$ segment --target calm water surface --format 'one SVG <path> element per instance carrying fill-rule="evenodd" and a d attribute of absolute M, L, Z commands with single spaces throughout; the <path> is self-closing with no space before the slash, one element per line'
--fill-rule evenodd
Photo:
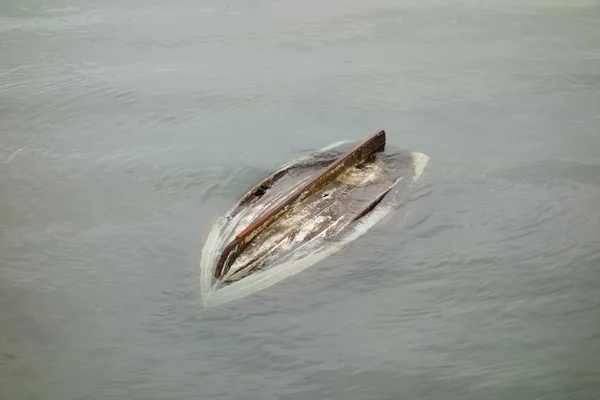
<path fill-rule="evenodd" d="M 600 395 L 600 3 L 591 0 L 387 1 L 144 1 L 4 0 L 0 6 L 0 399 L 462 399 L 598 399 Z M 392 143 L 427 154 L 431 158 L 420 189 L 403 210 L 340 253 L 259 294 L 217 310 L 200 309 L 198 258 L 213 217 L 226 209 L 256 181 L 284 162 L 336 141 L 360 139 L 383 127 Z"/>

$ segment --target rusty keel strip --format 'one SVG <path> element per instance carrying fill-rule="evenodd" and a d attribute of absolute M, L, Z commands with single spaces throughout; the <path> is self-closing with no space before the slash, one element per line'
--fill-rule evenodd
<path fill-rule="evenodd" d="M 373 134 L 364 141 L 340 157 L 308 182 L 296 190 L 278 204 L 266 212 L 252 223 L 224 248 L 214 272 L 214 277 L 218 279 L 225 275 L 235 260 L 244 249 L 248 243 L 267 228 L 284 213 L 310 195 L 321 189 L 340 175 L 351 166 L 363 161 L 377 152 L 384 151 L 386 140 L 385 130 L 381 130 Z"/>

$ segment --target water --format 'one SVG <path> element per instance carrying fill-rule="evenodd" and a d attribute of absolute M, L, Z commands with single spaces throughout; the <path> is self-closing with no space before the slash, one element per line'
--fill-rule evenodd
<path fill-rule="evenodd" d="M 396 1 L 203 1 L 53 2 L 4 0 L 0 12 L 0 399 L 173 399 L 196 398 L 251 399 L 596 399 L 600 390 L 600 72 L 600 3 L 580 0 Z M 266 291 L 219 310 L 203 311 L 199 303 L 199 256 L 214 216 L 225 210 L 255 182 L 281 164 L 336 141 L 360 139 L 383 127 L 392 143 L 430 156 L 422 187 L 406 209 L 341 252 Z"/>

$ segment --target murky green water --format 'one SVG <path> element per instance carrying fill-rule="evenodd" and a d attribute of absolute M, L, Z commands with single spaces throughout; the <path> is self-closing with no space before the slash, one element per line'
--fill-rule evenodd
<path fill-rule="evenodd" d="M 479 1 L 258 1 L 93 2 L 5 0 L 0 6 L 0 399 L 487 399 L 598 399 L 600 388 L 600 5 L 594 1 L 565 0 Z M 340 253 L 277 286 L 222 309 L 204 312 L 199 307 L 198 258 L 213 216 L 226 209 L 257 180 L 284 162 L 336 141 L 361 138 L 383 127 L 391 142 L 429 155 L 423 190 L 397 218 L 381 225 Z"/>

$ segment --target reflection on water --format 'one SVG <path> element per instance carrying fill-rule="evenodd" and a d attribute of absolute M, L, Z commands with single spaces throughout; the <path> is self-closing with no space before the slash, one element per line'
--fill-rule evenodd
<path fill-rule="evenodd" d="M 600 186 L 600 73 L 600 6 L 592 0 L 431 1 L 309 2 L 137 2 L 97 4 L 7 0 L 0 12 L 0 399 L 154 398 L 301 399 L 327 398 L 496 399 L 596 399 L 600 388 L 599 338 Z M 407 208 L 337 254 L 259 294 L 217 310 L 201 310 L 198 260 L 213 217 L 229 208 L 252 184 L 281 164 L 333 142 L 358 139 L 383 127 L 390 143 L 426 153 L 430 158 L 423 185 Z"/>

